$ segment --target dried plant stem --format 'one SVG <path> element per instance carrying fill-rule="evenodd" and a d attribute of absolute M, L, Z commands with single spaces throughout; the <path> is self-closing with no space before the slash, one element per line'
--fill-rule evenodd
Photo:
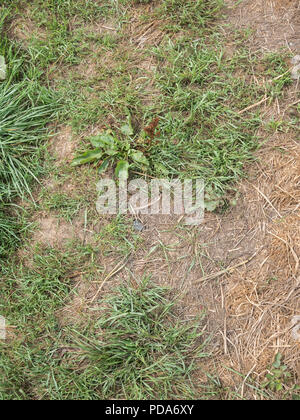
<path fill-rule="evenodd" d="M 248 259 L 233 266 L 229 267 L 226 269 L 219 271 L 219 272 L 208 275 L 194 281 L 194 284 L 200 283 L 205 281 L 208 280 L 212 280 L 219 277 L 224 274 L 228 273 L 237 268 L 243 265 L 247 264 L 254 259 L 254 258 L 258 253 L 261 250 L 258 250 Z"/>

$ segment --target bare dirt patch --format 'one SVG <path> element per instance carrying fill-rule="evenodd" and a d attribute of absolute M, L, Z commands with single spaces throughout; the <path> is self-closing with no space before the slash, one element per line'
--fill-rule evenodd
<path fill-rule="evenodd" d="M 110 35 L 118 33 L 119 29 L 119 28 L 115 21 L 113 20 L 109 20 L 107 21 L 99 22 L 94 24 L 89 28 L 87 30 L 87 34 L 90 33 L 94 35 L 96 34 L 101 35 L 110 34 Z"/>
<path fill-rule="evenodd" d="M 256 201 L 258 212 L 253 213 L 254 228 L 259 228 L 265 233 L 257 244 L 263 247 L 249 265 L 240 268 L 221 282 L 225 288 L 226 326 L 223 335 L 225 339 L 223 356 L 231 368 L 246 375 L 254 375 L 258 381 L 263 380 L 277 353 L 284 355 L 286 363 L 295 376 L 295 381 L 299 380 L 300 345 L 292 337 L 292 319 L 299 314 L 300 280 L 299 262 L 300 252 L 300 217 L 298 195 L 300 145 L 290 138 L 281 134 L 259 153 L 263 159 L 254 180 L 242 185 L 248 203 Z M 227 371 L 223 381 L 237 381 Z M 221 364 L 226 362 L 221 358 Z"/>
<path fill-rule="evenodd" d="M 78 144 L 74 139 L 72 132 L 72 128 L 69 126 L 64 126 L 53 136 L 50 142 L 49 148 L 52 153 L 56 159 L 57 164 L 69 162 L 72 160 L 74 152 L 76 149 Z"/>
<path fill-rule="evenodd" d="M 225 0 L 228 7 L 228 15 L 229 21 L 234 27 L 243 29 L 250 28 L 254 31 L 251 38 L 254 47 L 270 50 L 278 50 L 283 47 L 287 47 L 294 51 L 300 51 L 300 4 L 299 0 L 244 0 L 237 7 L 234 0 Z"/>
<path fill-rule="evenodd" d="M 143 49 L 144 45 L 153 46 L 158 46 L 161 42 L 164 36 L 164 32 L 161 29 L 162 22 L 155 20 L 145 23 L 137 23 L 133 20 L 130 27 L 130 42 L 137 48 Z"/>
<path fill-rule="evenodd" d="M 299 266 L 300 220 L 299 205 L 300 147 L 296 131 L 291 134 L 277 133 L 259 153 L 260 162 L 257 166 L 256 176 L 251 168 L 253 181 L 242 185 L 248 201 L 257 200 L 260 217 L 256 219 L 266 233 L 262 242 L 263 249 L 247 268 L 239 269 L 225 281 L 226 289 L 227 333 L 228 343 L 225 347 L 231 367 L 237 371 L 256 376 L 258 380 L 263 379 L 276 353 L 280 352 L 285 358 L 285 362 L 295 375 L 295 381 L 299 380 L 300 344 L 292 337 L 292 321 L 299 313 L 299 296 L 300 277 Z M 251 41 L 253 46 L 273 51 L 285 46 L 294 52 L 298 52 L 300 47 L 300 5 L 299 1 L 244 1 L 235 11 L 229 12 L 230 22 L 237 27 L 251 27 L 254 31 Z M 277 105 L 264 114 L 277 119 L 300 115 L 289 105 L 299 101 L 297 85 L 292 88 L 289 103 Z M 226 371 L 223 379 L 229 383 L 237 380 Z M 232 6 L 232 2 L 226 2 Z"/>
<path fill-rule="evenodd" d="M 31 38 L 35 37 L 41 40 L 47 40 L 47 33 L 42 27 L 37 27 L 35 23 L 27 16 L 23 16 L 21 17 L 17 17 L 12 23 L 9 29 L 9 33 L 11 37 L 20 40 L 24 43 L 27 43 Z"/>
<path fill-rule="evenodd" d="M 59 322 L 61 326 L 74 325 L 83 325 L 89 315 L 87 309 L 87 303 L 95 291 L 95 285 L 94 285 L 86 279 L 85 279 L 80 274 L 72 279 L 74 284 L 73 290 L 67 303 L 62 309 L 57 312 L 57 317 Z"/>
<path fill-rule="evenodd" d="M 82 228 L 76 229 L 76 226 L 70 224 L 66 222 L 59 220 L 54 217 L 48 216 L 37 221 L 38 227 L 33 237 L 33 243 L 41 243 L 45 245 L 53 247 L 62 245 L 71 240 L 76 238 L 83 239 Z"/>
<path fill-rule="evenodd" d="M 31 249 L 37 244 L 40 244 L 61 249 L 64 249 L 69 242 L 74 241 L 83 245 L 93 242 L 93 234 L 95 233 L 93 227 L 87 224 L 84 210 L 80 211 L 76 217 L 70 222 L 63 219 L 53 212 L 41 212 L 35 215 L 33 222 L 38 226 L 32 236 L 31 243 Z"/>

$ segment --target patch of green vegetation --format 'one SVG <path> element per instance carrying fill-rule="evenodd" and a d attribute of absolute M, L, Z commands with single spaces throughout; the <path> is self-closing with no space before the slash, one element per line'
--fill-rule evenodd
<path fill-rule="evenodd" d="M 33 10 L 38 14 L 35 14 L 37 20 L 43 24 L 47 24 L 46 16 L 50 17 L 54 21 L 55 18 L 61 22 L 66 22 L 72 18 L 80 18 L 84 22 L 94 21 L 100 17 L 109 15 L 114 7 L 112 1 L 108 0 L 103 0 L 99 2 L 92 0 L 33 0 L 31 3 Z M 44 21 L 40 21 L 40 17 L 44 17 Z"/>
<path fill-rule="evenodd" d="M 65 107 L 64 118 L 69 119 L 75 132 L 81 132 L 91 125 L 99 124 L 99 120 L 104 123 L 111 118 L 125 119 L 128 107 L 135 110 L 139 109 L 140 105 L 140 100 L 139 93 L 131 83 L 131 78 L 126 68 L 127 62 L 127 57 L 119 58 L 115 56 L 115 60 L 106 65 L 96 66 L 96 77 L 84 78 L 83 70 L 71 71 L 69 79 L 62 79 L 57 81 L 57 87 L 61 95 L 64 99 Z"/>
<path fill-rule="evenodd" d="M 0 81 L 0 198 L 0 246 L 1 254 L 6 253 L 15 241 L 19 223 L 13 217 L 13 209 L 7 205 L 17 197 L 23 197 L 30 192 L 29 184 L 33 179 L 37 180 L 39 175 L 43 170 L 40 160 L 43 153 L 43 139 L 45 138 L 47 125 L 57 113 L 59 106 L 56 94 L 39 83 L 36 79 L 36 73 L 34 68 L 31 64 L 26 53 L 2 36 L 0 40 L 0 55 L 4 56 L 7 67 L 7 74 L 5 80 Z"/>
<path fill-rule="evenodd" d="M 288 371 L 288 367 L 284 364 L 282 359 L 283 357 L 281 353 L 277 353 L 274 361 L 272 365 L 268 374 L 266 375 L 266 379 L 263 385 L 264 388 L 269 388 L 271 391 L 276 392 L 282 391 L 286 385 L 290 380 L 292 376 L 290 372 Z"/>
<path fill-rule="evenodd" d="M 168 23 L 165 28 L 172 32 L 178 32 L 184 29 L 192 30 L 198 33 L 201 33 L 203 28 L 207 28 L 210 22 L 215 20 L 223 4 L 223 0 L 185 0 L 183 3 L 182 0 L 163 0 L 157 9 L 156 13 L 159 17 L 163 16 Z"/>
<path fill-rule="evenodd" d="M 10 250 L 15 248 L 19 240 L 19 236 L 21 232 L 25 226 L 19 218 L 19 220 L 11 215 L 9 215 L 11 212 L 11 208 L 3 205 L 1 205 L 0 208 L 0 257 L 5 256 Z"/>
<path fill-rule="evenodd" d="M 284 49 L 281 53 L 276 52 L 268 53 L 262 58 L 261 63 L 264 69 L 264 75 L 270 80 L 272 80 L 272 90 L 268 92 L 270 93 L 272 98 L 277 97 L 282 97 L 283 89 L 291 83 L 291 77 L 289 65 L 288 61 L 289 55 Z"/>
<path fill-rule="evenodd" d="M 72 197 L 65 193 L 55 192 L 52 194 L 46 194 L 42 199 L 42 206 L 45 210 L 50 211 L 58 212 L 58 216 L 63 218 L 70 223 L 79 212 L 83 204 L 83 200 L 79 197 Z"/>
<path fill-rule="evenodd" d="M 109 223 L 104 226 L 101 231 L 97 236 L 97 240 L 99 241 L 99 245 L 104 255 L 123 255 L 125 256 L 136 249 L 142 242 L 142 238 L 134 231 L 131 219 L 126 219 L 123 215 L 118 215 L 112 219 Z"/>
<path fill-rule="evenodd" d="M 51 248 L 45 249 L 35 249 L 32 260 L 25 265 L 13 260 L 11 264 L 1 265 L 0 282 L 1 297 L 0 302 L 0 312 L 7 320 L 8 335 L 7 340 L 0 340 L 0 399 L 41 399 L 51 397 L 46 384 L 54 378 L 54 368 L 59 369 L 60 361 L 58 354 L 60 343 L 61 330 L 56 311 L 63 306 L 72 287 L 72 274 L 78 271 L 78 266 L 91 274 L 96 273 L 100 270 L 94 260 L 94 250 L 88 246 L 84 247 L 73 243 L 67 251 L 61 252 Z"/>
<path fill-rule="evenodd" d="M 101 0 L 101 2 L 90 0 L 32 0 L 29 5 L 28 2 L 23 0 L 2 0 L 1 4 L 3 7 L 10 8 L 16 13 L 27 12 L 29 17 L 33 17 L 38 24 L 52 26 L 57 20 L 61 23 L 66 22 L 73 18 L 79 19 L 81 23 L 93 22 L 101 17 L 105 17 L 117 12 L 121 12 L 122 2 L 116 2 L 112 0 Z"/>
<path fill-rule="evenodd" d="M 143 152 L 149 163 L 146 167 L 146 172 L 157 177 L 204 178 L 207 186 L 218 196 L 234 187 L 234 183 L 243 176 L 245 163 L 253 159 L 253 151 L 259 146 L 258 129 L 263 125 L 260 108 L 254 105 L 263 101 L 268 104 L 283 94 L 284 88 L 291 83 L 286 57 L 283 53 L 264 56 L 254 55 L 243 45 L 229 55 L 219 34 L 215 33 L 204 40 L 183 37 L 176 41 L 167 40 L 158 48 L 148 50 L 148 54 L 156 64 L 156 87 L 161 93 L 153 104 L 143 105 L 142 97 L 144 93 L 136 82 L 128 84 L 127 77 L 121 72 L 116 75 L 111 74 L 111 88 L 99 92 L 95 101 L 95 111 L 88 111 L 95 100 L 86 103 L 82 102 L 84 108 L 80 109 L 80 124 L 88 117 L 91 124 L 98 118 L 106 119 L 113 113 L 119 131 L 129 110 L 134 123 L 135 132 L 142 133 L 145 125 L 159 117 L 159 135 L 155 134 L 155 139 L 141 139 L 139 135 L 135 136 L 134 147 Z M 139 71 L 134 76 L 140 84 Z M 97 103 L 101 103 L 101 109 L 97 108 Z M 263 82 L 267 74 L 268 82 Z M 104 166 L 107 161 L 102 159 Z"/>
<path fill-rule="evenodd" d="M 201 390 L 201 394 L 204 398 L 216 400 L 241 400 L 248 401 L 249 399 L 274 401 L 272 400 L 278 400 L 279 395 L 278 391 L 273 391 L 260 383 L 251 375 L 245 375 L 227 366 L 224 366 L 230 373 L 235 375 L 236 383 L 236 387 L 224 386 L 218 376 L 217 371 L 213 374 L 212 372 L 206 372 L 208 382 L 200 386 Z M 286 400 L 297 399 L 297 392 L 298 388 L 297 386 L 280 395 L 280 399 Z"/>
<path fill-rule="evenodd" d="M 107 299 L 98 302 L 97 317 L 87 317 L 85 327 L 79 331 L 74 327 L 62 327 L 59 323 L 58 312 L 66 303 L 72 287 L 72 275 L 79 265 L 86 272 L 95 275 L 97 267 L 94 260 L 95 251 L 89 247 L 83 247 L 73 244 L 71 248 L 63 253 L 52 249 L 36 249 L 32 261 L 26 265 L 11 264 L 1 268 L 1 296 L 0 311 L 7 321 L 7 341 L 0 341 L 0 396 L 1 400 L 52 399 L 101 399 L 109 397 L 136 398 L 191 398 L 195 396 L 192 380 L 192 375 L 200 358 L 208 356 L 203 351 L 204 341 L 201 335 L 201 322 L 188 323 L 179 321 L 174 299 L 168 289 L 157 286 L 145 279 L 138 285 L 123 285 Z"/>
<path fill-rule="evenodd" d="M 226 55 L 222 41 L 217 33 L 204 40 L 181 39 L 174 42 L 170 41 L 154 51 L 158 62 L 158 70 L 156 75 L 158 86 L 162 94 L 157 102 L 156 115 L 160 115 L 160 124 L 161 140 L 152 147 L 150 161 L 156 161 L 163 165 L 170 176 L 197 178 L 201 178 L 217 192 L 224 192 L 234 184 L 243 174 L 244 163 L 254 158 L 252 153 L 258 145 L 257 131 L 262 122 L 259 110 L 248 108 L 265 98 L 265 102 L 271 103 L 274 98 L 282 94 L 282 89 L 291 82 L 287 66 L 281 56 L 272 58 L 255 56 L 245 49 L 236 50 L 231 57 Z M 268 74 L 274 78 L 265 84 L 255 82 L 254 78 L 265 77 L 264 73 L 258 74 L 254 68 L 267 61 Z M 274 81 L 273 79 L 285 71 L 286 75 Z"/>
<path fill-rule="evenodd" d="M 158 117 L 160 135 L 155 135 L 155 141 L 141 141 L 138 135 L 134 141 L 135 147 L 144 153 L 149 163 L 145 170 L 152 176 L 160 177 L 203 178 L 208 186 L 218 197 L 234 187 L 235 182 L 243 176 L 245 163 L 253 159 L 253 152 L 259 146 L 258 129 L 262 126 L 261 109 L 256 103 L 270 104 L 274 99 L 282 96 L 285 88 L 291 81 L 285 53 L 274 53 L 263 56 L 250 52 L 242 42 L 236 50 L 228 53 L 221 35 L 216 30 L 214 34 L 195 39 L 184 35 L 175 41 L 166 38 L 159 48 L 148 48 L 145 53 L 156 65 L 156 90 L 162 93 L 156 96 L 155 104 L 143 105 L 144 90 L 140 87 L 141 79 L 147 79 L 140 69 L 133 69 L 131 80 L 124 72 L 131 56 L 128 51 L 118 62 L 119 70 L 110 73 L 110 86 L 105 90 L 100 89 L 96 98 L 86 102 L 81 99 L 77 102 L 70 97 L 70 103 L 79 122 L 74 124 L 78 129 L 83 128 L 86 123 L 94 124 L 100 118 L 104 121 L 113 115 L 118 131 L 123 124 L 129 109 L 137 133 L 143 132 L 143 128 Z M 103 77 L 108 78 L 109 68 Z M 117 58 L 118 54 L 116 49 L 113 55 Z"/>
<path fill-rule="evenodd" d="M 98 170 L 99 174 L 106 171 L 110 165 L 115 165 L 115 177 L 120 180 L 127 180 L 129 176 L 129 168 L 134 167 L 143 171 L 149 167 L 149 162 L 144 153 L 136 148 L 135 135 L 132 125 L 130 115 L 129 115 L 126 124 L 122 125 L 120 129 L 123 137 L 118 137 L 112 130 L 108 130 L 105 132 L 91 137 L 90 141 L 94 149 L 85 151 L 80 155 L 73 159 L 72 166 L 76 166 L 96 162 L 96 164 L 102 161 L 102 162 Z"/>
<path fill-rule="evenodd" d="M 168 289 L 157 286 L 145 278 L 141 283 L 137 284 L 122 285 L 110 296 L 103 301 L 99 302 L 104 309 L 100 319 L 95 323 L 95 329 L 99 331 L 99 337 L 90 334 L 75 332 L 76 343 L 79 348 L 78 357 L 82 364 L 82 368 L 78 372 L 76 383 L 79 390 L 83 387 L 96 390 L 94 397 L 130 399 L 150 399 L 191 398 L 195 397 L 192 376 L 193 372 L 196 368 L 196 363 L 199 359 L 208 356 L 204 352 L 204 342 L 201 331 L 201 322 L 187 323 L 178 320 L 174 298 L 171 298 Z"/>
<path fill-rule="evenodd" d="M 49 71 L 52 63 L 60 63 L 60 65 L 71 65 L 80 64 L 83 58 L 91 53 L 90 43 L 93 32 L 93 25 L 102 21 L 109 16 L 116 15 L 121 19 L 121 15 L 125 13 L 118 2 L 107 0 L 96 2 L 92 0 L 48 0 L 44 1 L 38 0 L 33 0 L 30 4 L 22 2 L 24 0 L 16 0 L 12 3 L 8 2 L 4 2 L 11 18 L 21 16 L 26 12 L 26 18 L 33 23 L 35 30 L 31 33 L 27 33 L 28 41 L 29 46 L 32 52 L 32 58 L 36 67 Z M 104 45 L 109 43 L 107 36 L 103 35 Z M 102 35 L 98 34 L 98 40 L 101 44 Z M 90 24 L 90 31 L 87 29 Z"/>

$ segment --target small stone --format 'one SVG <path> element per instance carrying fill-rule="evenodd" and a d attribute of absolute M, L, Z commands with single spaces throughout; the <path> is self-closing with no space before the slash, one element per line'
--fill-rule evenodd
<path fill-rule="evenodd" d="M 291 78 L 295 80 L 299 80 L 300 78 L 300 64 L 297 65 L 292 69 L 291 74 Z"/>
<path fill-rule="evenodd" d="M 300 78 L 300 55 L 295 55 L 291 60 L 292 65 L 294 65 L 294 66 L 291 72 L 291 78 L 295 80 L 299 80 Z"/>
<path fill-rule="evenodd" d="M 293 329 L 292 330 L 292 336 L 295 341 L 300 341 L 300 316 L 294 316 L 292 320 L 292 325 Z"/>
<path fill-rule="evenodd" d="M 136 220 L 134 220 L 133 225 L 134 229 L 139 232 L 142 232 L 143 231 L 145 227 L 144 226 L 140 221 Z"/>
<path fill-rule="evenodd" d="M 291 60 L 291 63 L 294 65 L 300 64 L 300 55 L 298 55 L 294 56 Z"/>

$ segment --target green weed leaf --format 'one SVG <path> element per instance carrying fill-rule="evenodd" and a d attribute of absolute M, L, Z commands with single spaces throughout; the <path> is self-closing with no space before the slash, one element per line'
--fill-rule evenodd
<path fill-rule="evenodd" d="M 128 136 L 132 136 L 134 133 L 133 127 L 132 126 L 131 117 L 129 113 L 128 112 L 127 120 L 127 124 L 124 124 L 120 129 L 123 134 Z"/>
<path fill-rule="evenodd" d="M 87 163 L 91 163 L 102 158 L 103 154 L 103 150 L 99 149 L 96 149 L 92 151 L 88 151 L 80 155 L 73 159 L 71 166 L 77 166 L 82 165 Z"/>
<path fill-rule="evenodd" d="M 211 212 L 215 211 L 218 207 L 220 203 L 220 201 L 215 201 L 211 200 L 213 201 L 205 201 L 204 205 L 206 210 L 210 212 Z"/>
<path fill-rule="evenodd" d="M 129 164 L 128 162 L 124 160 L 120 160 L 117 165 L 115 171 L 115 173 L 116 177 L 122 180 L 124 180 L 128 179 L 129 173 Z"/>
<path fill-rule="evenodd" d="M 111 157 L 107 157 L 109 158 L 104 159 L 101 165 L 100 166 L 98 171 L 99 173 L 100 174 L 106 171 L 111 161 Z"/>
<path fill-rule="evenodd" d="M 156 162 L 155 164 L 154 162 L 154 167 L 157 174 L 165 176 L 168 176 L 169 175 L 169 171 L 163 164 Z"/>
<path fill-rule="evenodd" d="M 118 154 L 118 150 L 114 149 L 105 149 L 104 153 L 109 156 L 112 157 L 117 155 Z"/>
<path fill-rule="evenodd" d="M 134 134 L 133 131 L 132 127 L 130 125 L 126 124 L 127 125 L 123 125 L 120 129 L 122 133 L 128 136 L 130 136 Z"/>
<path fill-rule="evenodd" d="M 142 152 L 140 151 L 131 151 L 130 156 L 131 157 L 133 161 L 137 163 L 145 166 L 149 166 L 149 162 Z"/>
<path fill-rule="evenodd" d="M 108 132 L 95 136 L 91 137 L 90 140 L 91 144 L 96 148 L 113 149 L 116 147 L 114 137 Z"/>
<path fill-rule="evenodd" d="M 276 369 L 280 368 L 281 364 L 281 361 L 282 357 L 281 353 L 277 353 L 275 357 L 275 360 L 273 364 L 273 367 Z"/>

